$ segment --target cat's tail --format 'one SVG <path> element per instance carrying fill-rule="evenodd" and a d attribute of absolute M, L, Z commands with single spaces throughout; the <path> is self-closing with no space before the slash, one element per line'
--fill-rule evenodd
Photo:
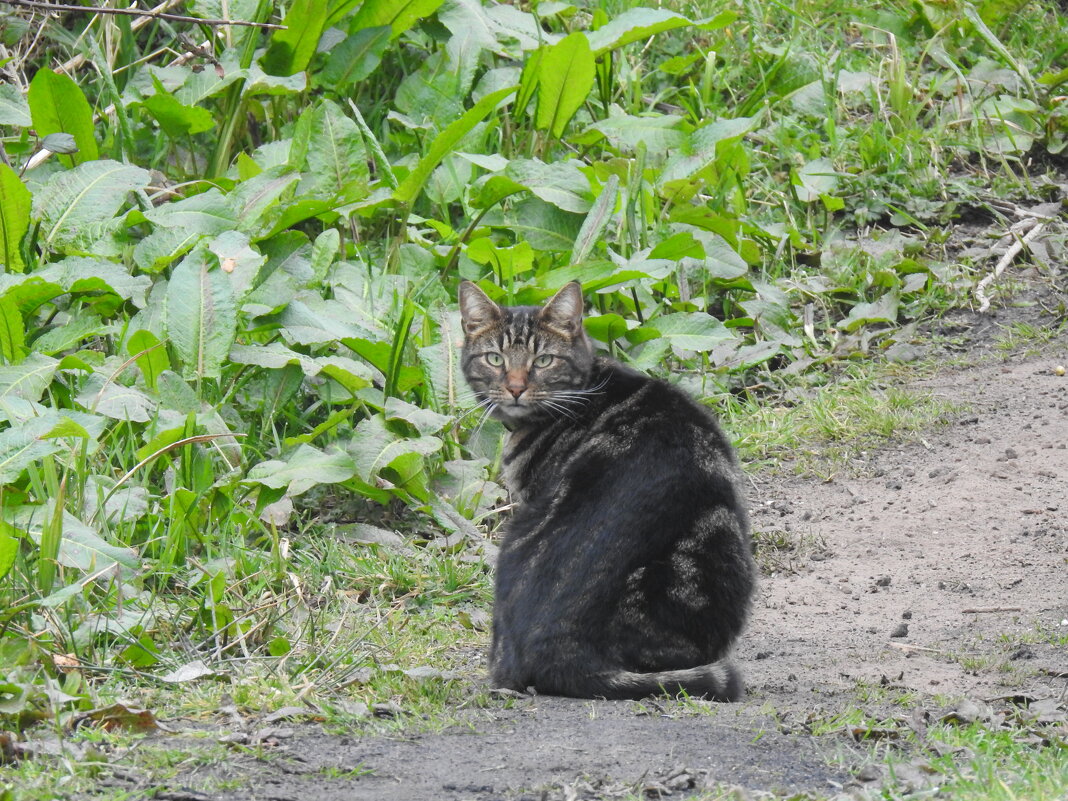
<path fill-rule="evenodd" d="M 647 673 L 638 673 L 627 671 L 604 672 L 573 677 L 555 691 L 561 694 L 579 697 L 602 697 L 608 699 L 638 699 L 650 696 L 686 694 L 691 697 L 703 697 L 709 700 L 730 702 L 738 700 L 744 693 L 744 686 L 740 672 L 731 662 L 725 660 L 689 669 Z"/>

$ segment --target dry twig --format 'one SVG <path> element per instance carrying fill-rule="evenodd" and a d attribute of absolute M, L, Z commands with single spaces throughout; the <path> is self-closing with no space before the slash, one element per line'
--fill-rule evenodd
<path fill-rule="evenodd" d="M 992 273 L 983 278 L 976 287 L 975 294 L 980 303 L 978 311 L 983 314 L 988 311 L 991 303 L 991 298 L 987 291 L 987 287 L 998 278 L 1021 251 L 1042 232 L 1047 222 L 1040 222 L 1038 217 L 1031 217 L 1013 226 L 1008 235 L 1015 237 L 1015 241 L 998 262 Z M 1029 227 L 1031 228 L 1021 239 L 1019 232 Z"/>
<path fill-rule="evenodd" d="M 1015 606 L 995 606 L 993 607 L 985 607 L 967 608 L 962 610 L 962 614 L 979 614 L 988 613 L 1011 612 L 1021 612 L 1021 607 Z"/>
<path fill-rule="evenodd" d="M 42 2 L 38 0 L 0 0 L 3 4 L 48 12 L 60 11 L 133 16 L 213 26 L 236 26 L 255 27 L 272 30 L 283 30 L 286 26 L 274 24 L 239 20 L 204 19 L 195 17 L 158 12 L 152 12 L 134 9 L 89 7 Z"/>

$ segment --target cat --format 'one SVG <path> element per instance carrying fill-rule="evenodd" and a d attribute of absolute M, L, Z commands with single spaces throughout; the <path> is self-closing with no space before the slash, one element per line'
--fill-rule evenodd
<path fill-rule="evenodd" d="M 582 288 L 576 282 L 565 285 L 543 306 L 500 307 L 475 284 L 466 281 L 458 288 L 463 330 L 462 370 L 481 405 L 510 430 L 503 461 L 504 480 L 516 504 L 498 553 L 489 673 L 495 687 L 574 697 L 619 699 L 683 693 L 726 702 L 743 695 L 741 672 L 724 657 L 746 622 L 757 577 L 736 456 L 712 414 L 682 391 L 597 354 L 584 328 Z"/>

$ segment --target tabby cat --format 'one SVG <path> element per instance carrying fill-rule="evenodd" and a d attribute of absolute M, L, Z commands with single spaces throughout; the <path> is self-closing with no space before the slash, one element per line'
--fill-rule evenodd
<path fill-rule="evenodd" d="M 504 461 L 505 481 L 517 505 L 500 546 L 489 668 L 494 686 L 576 697 L 637 698 L 665 692 L 733 701 L 743 693 L 740 673 L 724 656 L 746 621 L 756 575 L 737 465 L 732 449 L 710 412 L 678 389 L 596 354 L 582 324 L 583 302 L 579 283 L 567 284 L 543 306 L 501 307 L 470 281 L 458 290 L 465 337 L 462 359 L 464 375 L 483 406 L 510 430 Z"/>

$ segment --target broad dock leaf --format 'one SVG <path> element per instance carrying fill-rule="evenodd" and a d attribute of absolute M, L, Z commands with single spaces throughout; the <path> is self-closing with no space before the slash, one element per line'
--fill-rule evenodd
<path fill-rule="evenodd" d="M 33 125 L 39 137 L 43 138 L 50 134 L 65 133 L 72 135 L 79 151 L 71 155 L 59 155 L 60 160 L 68 166 L 95 160 L 98 156 L 98 149 L 95 137 L 92 111 L 87 100 L 78 85 L 67 75 L 56 73 L 46 67 L 38 70 L 31 82 L 27 94 Z"/>
<path fill-rule="evenodd" d="M 568 123 L 585 101 L 594 85 L 595 75 L 595 59 L 586 35 L 576 31 L 545 50 L 538 66 L 538 97 L 535 118 L 536 128 L 549 131 L 554 137 L 561 137 Z"/>
<path fill-rule="evenodd" d="M 20 244 L 29 226 L 32 198 L 30 193 L 16 173 L 7 164 L 0 164 L 0 264 L 10 272 L 23 272 L 25 264 L 20 251 Z"/>
<path fill-rule="evenodd" d="M 118 224 L 114 217 L 126 201 L 127 192 L 147 186 L 151 177 L 147 170 L 110 160 L 88 161 L 70 170 L 55 174 L 33 197 L 33 214 L 41 222 L 40 241 L 49 249 L 83 251 L 104 234 L 110 225 Z"/>
<path fill-rule="evenodd" d="M 198 249 L 185 258 L 175 269 L 169 281 L 166 299 L 166 324 L 168 336 L 183 364 L 183 376 L 188 377 L 219 377 L 235 337 L 237 319 L 235 301 L 227 276 L 210 261 L 204 249 Z"/>

